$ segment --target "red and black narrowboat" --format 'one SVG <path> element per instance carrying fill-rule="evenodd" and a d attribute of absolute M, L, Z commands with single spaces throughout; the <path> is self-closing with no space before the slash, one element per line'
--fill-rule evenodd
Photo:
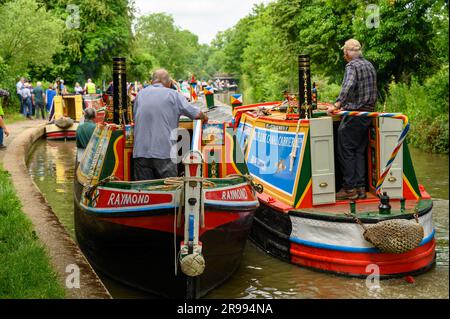
<path fill-rule="evenodd" d="M 405 138 L 409 125 L 407 117 L 401 114 L 338 111 L 330 117 L 326 112 L 327 104 L 312 100 L 309 64 L 309 57 L 302 55 L 299 59 L 300 90 L 298 94 L 287 94 L 287 101 L 263 103 L 236 107 L 233 112 L 238 143 L 243 151 L 249 171 L 254 180 L 263 185 L 264 191 L 257 195 L 261 204 L 256 213 L 250 237 L 264 251 L 283 260 L 308 268 L 338 274 L 363 277 L 373 273 L 374 265 L 381 278 L 386 278 L 424 272 L 434 266 L 436 244 L 432 216 L 432 198 L 418 182 Z M 342 116 L 368 116 L 373 118 L 368 137 L 369 143 L 365 157 L 368 174 L 365 199 L 337 201 L 335 195 L 341 184 L 341 175 L 335 155 L 337 130 Z M 391 250 L 367 238 L 366 229 L 373 227 L 384 230 L 383 242 L 400 245 L 411 238 L 408 228 L 418 222 L 416 243 L 407 249 Z M 390 224 L 395 224 L 397 231 L 389 231 Z M 383 209 L 388 199 L 391 209 Z"/>
<path fill-rule="evenodd" d="M 191 149 L 179 154 L 182 176 L 163 180 L 133 181 L 132 173 L 133 160 L 132 115 L 126 100 L 125 59 L 117 58 L 114 63 L 114 92 L 113 123 L 98 124 L 76 171 L 74 192 L 76 237 L 81 248 L 95 269 L 125 284 L 163 297 L 174 298 L 200 298 L 229 278 L 239 266 L 251 227 L 255 210 L 259 205 L 252 182 L 247 173 L 240 148 L 235 148 L 235 136 L 231 123 L 203 123 L 185 119 L 180 122 L 180 131 L 184 130 L 185 135 L 192 137 Z"/>

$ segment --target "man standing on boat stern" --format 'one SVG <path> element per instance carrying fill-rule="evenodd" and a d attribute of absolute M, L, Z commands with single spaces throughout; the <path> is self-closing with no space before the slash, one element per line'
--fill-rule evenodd
<path fill-rule="evenodd" d="M 134 107 L 134 148 L 133 152 L 134 164 L 134 176 L 135 180 L 145 180 L 158 179 L 177 176 L 177 168 L 176 159 L 171 159 L 171 149 L 175 146 L 177 139 L 177 130 L 180 116 L 183 115 L 193 119 L 200 119 L 204 121 L 208 120 L 207 116 L 197 108 L 187 102 L 183 95 L 175 90 L 171 89 L 172 82 L 168 72 L 162 68 L 153 73 L 152 78 L 152 84 L 139 92 L 135 100 Z"/>
<path fill-rule="evenodd" d="M 366 198 L 366 192 L 365 187 L 366 183 L 365 152 L 368 142 L 368 131 L 372 119 L 367 117 L 352 117 L 346 116 L 342 118 L 338 131 L 338 148 L 337 153 L 340 167 L 343 175 L 342 188 L 336 195 L 336 200 L 357 199 L 362 199 Z M 336 110 L 361 111 L 374 112 L 377 95 L 376 72 L 374 67 L 370 62 L 363 58 L 361 48 L 361 44 L 356 39 L 351 39 L 346 41 L 343 47 L 344 59 L 348 62 L 345 69 L 345 73 L 340 94 L 333 106 L 328 108 L 328 114 Z"/>

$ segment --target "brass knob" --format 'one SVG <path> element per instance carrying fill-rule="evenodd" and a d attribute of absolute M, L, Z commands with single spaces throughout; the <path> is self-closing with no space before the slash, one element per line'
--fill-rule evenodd
<path fill-rule="evenodd" d="M 329 185 L 325 182 L 323 182 L 318 185 L 322 188 L 328 187 L 327 186 Z"/>
<path fill-rule="evenodd" d="M 388 178 L 388 181 L 391 182 L 396 182 L 397 179 L 394 177 L 392 176 Z"/>

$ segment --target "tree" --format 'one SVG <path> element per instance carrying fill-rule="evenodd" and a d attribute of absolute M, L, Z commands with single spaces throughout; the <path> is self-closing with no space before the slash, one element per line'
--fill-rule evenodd
<path fill-rule="evenodd" d="M 134 1 L 120 0 L 58 0 L 51 2 L 41 0 L 46 7 L 65 22 L 64 33 L 62 40 L 63 48 L 53 57 L 55 67 L 47 68 L 35 76 L 50 78 L 61 76 L 70 81 L 84 81 L 88 78 L 99 79 L 111 78 L 110 67 L 113 56 L 127 56 L 129 47 L 132 40 L 131 23 L 134 13 Z"/>
<path fill-rule="evenodd" d="M 194 63 L 197 53 L 200 49 L 197 36 L 186 30 L 182 30 L 175 26 L 173 17 L 164 13 L 155 13 L 140 17 L 137 21 L 135 43 L 140 49 L 145 51 L 154 56 L 159 66 L 167 69 L 174 78 L 182 78 L 186 77 L 191 73 L 195 71 Z"/>
<path fill-rule="evenodd" d="M 378 5 L 380 16 L 380 22 L 378 27 L 368 27 L 366 22 L 367 18 L 366 7 L 361 6 L 356 10 L 353 26 L 354 34 L 364 45 L 366 58 L 373 62 L 377 70 L 377 75 L 382 89 L 387 89 L 387 85 L 393 80 L 397 82 L 409 82 L 413 74 L 421 78 L 425 78 L 433 67 L 433 55 L 428 41 L 434 38 L 431 14 L 432 6 L 438 1 L 422 0 L 379 0 Z"/>
<path fill-rule="evenodd" d="M 0 55 L 2 63 L 7 66 L 10 72 L 17 76 L 27 71 L 29 65 L 47 65 L 52 63 L 52 57 L 61 47 L 60 42 L 62 34 L 62 30 L 63 22 L 37 3 L 35 0 L 16 0 L 7 3 L 0 7 L 0 49 Z"/>

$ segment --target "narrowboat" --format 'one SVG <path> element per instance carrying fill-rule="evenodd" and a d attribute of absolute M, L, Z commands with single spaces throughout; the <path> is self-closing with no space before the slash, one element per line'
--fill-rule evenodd
<path fill-rule="evenodd" d="M 55 140 L 76 139 L 76 132 L 80 119 L 82 118 L 83 112 L 82 95 L 56 95 L 53 100 L 52 108 L 50 109 L 49 120 L 45 127 L 45 135 L 48 140 Z"/>
<path fill-rule="evenodd" d="M 309 56 L 299 56 L 299 93 L 286 93 L 286 101 L 239 106 L 233 109 L 234 124 L 238 143 L 243 152 L 250 174 L 256 182 L 262 184 L 264 192 L 257 194 L 260 204 L 254 219 L 250 239 L 264 251 L 287 262 L 315 270 L 351 276 L 365 277 L 373 273 L 375 268 L 380 278 L 387 278 L 418 274 L 426 271 L 434 265 L 436 244 L 432 215 L 432 199 L 423 186 L 418 183 L 405 137 L 409 127 L 408 118 L 402 114 L 337 111 L 329 116 L 326 111 L 328 105 L 314 99 L 316 92 L 311 92 Z M 367 177 L 366 198 L 354 200 L 336 200 L 336 191 L 341 188 L 341 174 L 336 156 L 338 126 L 343 116 L 367 116 L 373 118 L 367 137 L 369 141 L 365 157 Z"/>
<path fill-rule="evenodd" d="M 127 100 L 126 87 L 125 58 L 114 58 L 114 89 L 112 122 L 98 124 L 77 168 L 74 184 L 75 229 L 77 240 L 82 250 L 95 269 L 129 286 L 167 298 L 200 298 L 229 278 L 239 266 L 251 227 L 255 210 L 259 205 L 255 190 L 261 191 L 248 175 L 240 148 L 235 148 L 235 135 L 231 123 L 203 123 L 186 119 L 180 120 L 179 134 L 193 141 L 188 148 L 178 153 L 180 176 L 159 180 L 133 181 L 133 125 L 130 104 Z"/>

